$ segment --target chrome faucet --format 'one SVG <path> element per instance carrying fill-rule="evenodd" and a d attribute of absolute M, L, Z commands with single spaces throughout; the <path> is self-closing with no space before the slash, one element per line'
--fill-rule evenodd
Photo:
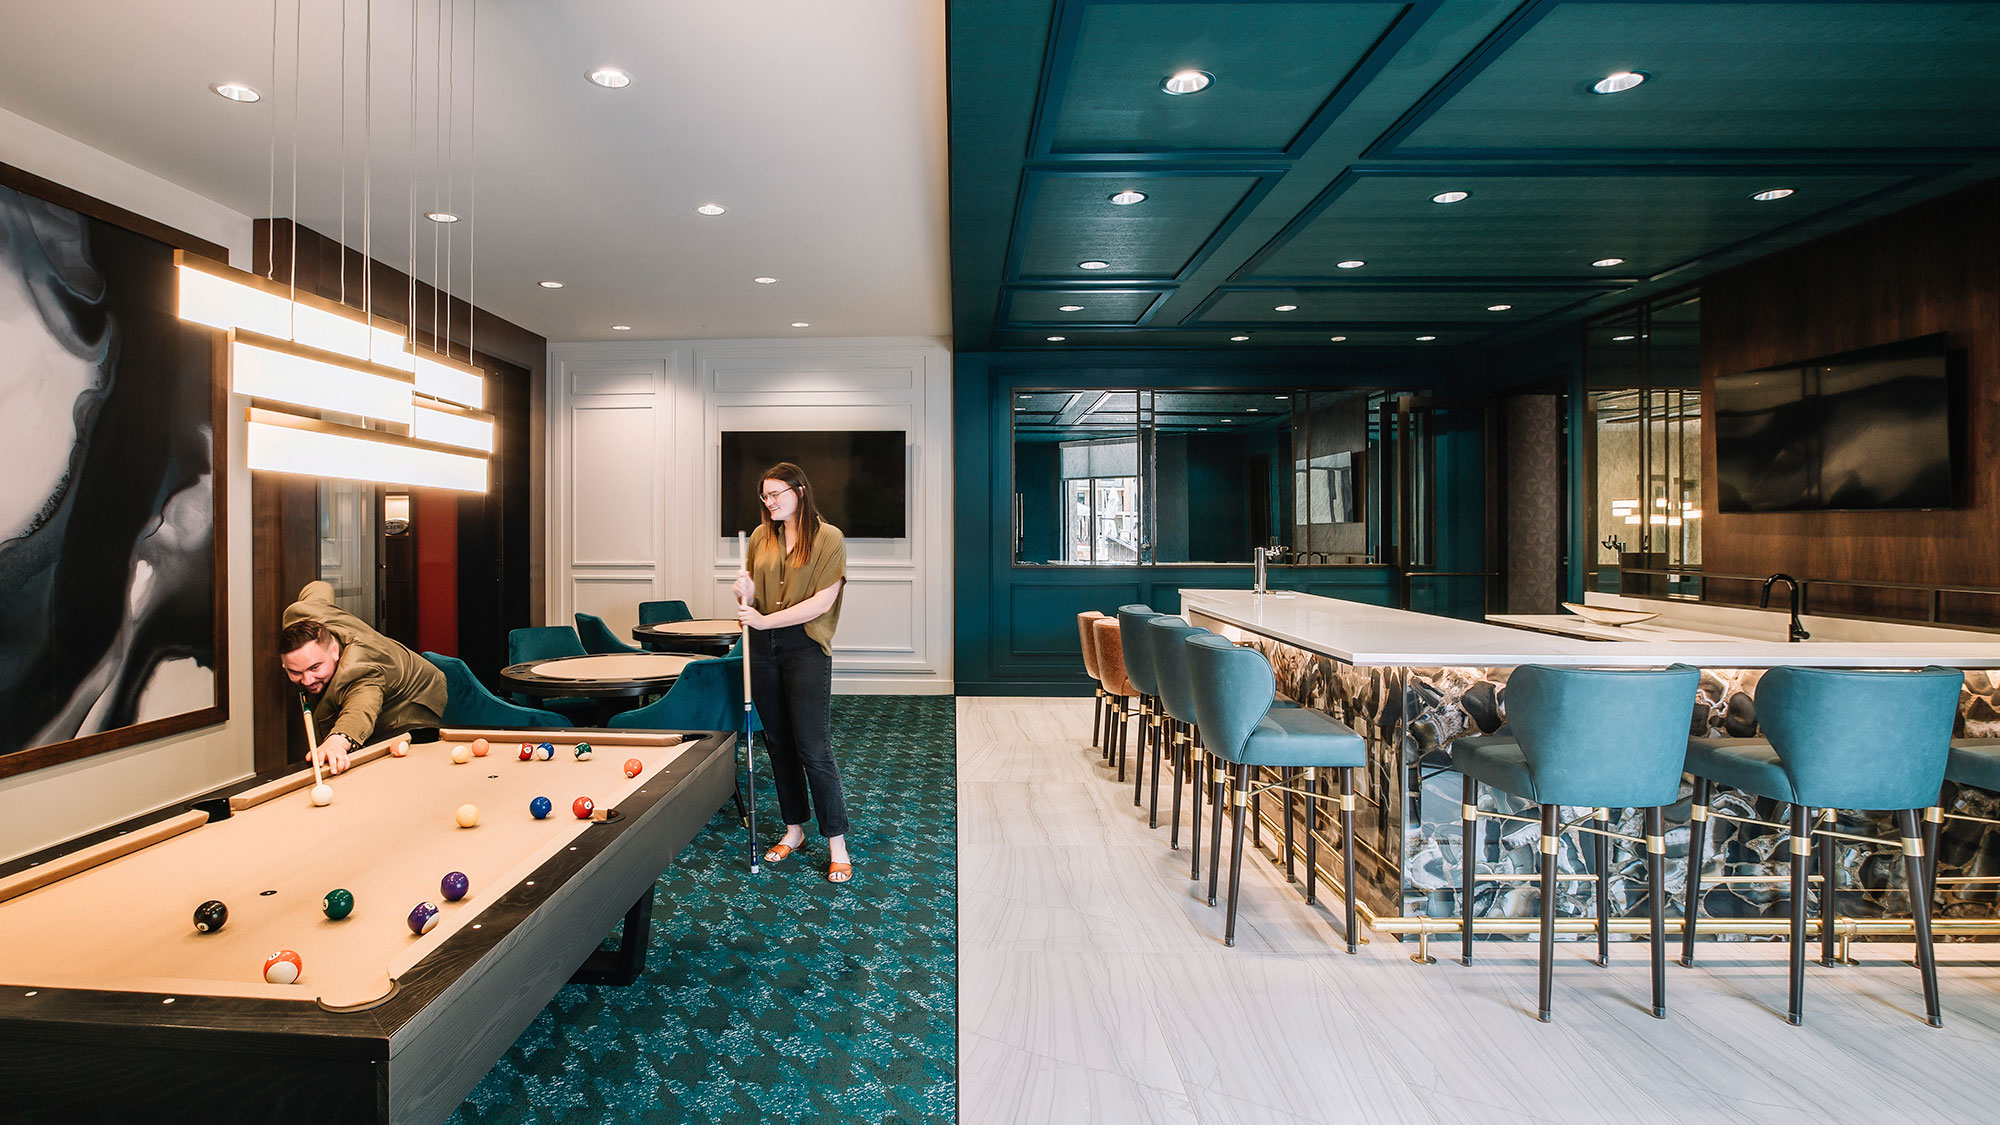
<path fill-rule="evenodd" d="M 1264 547 L 1253 548 L 1253 593 L 1261 595 L 1267 592 L 1266 585 L 1266 565 L 1267 553 Z"/>
<path fill-rule="evenodd" d="M 1788 636 L 1789 642 L 1796 643 L 1808 640 L 1810 635 L 1801 624 L 1800 615 L 1800 583 L 1788 574 L 1780 572 L 1771 575 L 1764 581 L 1759 605 L 1761 609 L 1768 609 L 1773 585 L 1781 580 L 1787 584 L 1790 596 L 1790 616 Z"/>

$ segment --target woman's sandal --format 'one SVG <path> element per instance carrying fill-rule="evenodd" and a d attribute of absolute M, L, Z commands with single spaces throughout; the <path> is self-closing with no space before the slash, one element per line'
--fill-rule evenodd
<path fill-rule="evenodd" d="M 842 884 L 851 880 L 853 868 L 851 863 L 839 862 L 829 862 L 826 878 L 829 883 Z"/>
<path fill-rule="evenodd" d="M 764 862 L 774 864 L 781 863 L 792 854 L 798 848 L 782 843 L 773 844 L 763 857 Z"/>

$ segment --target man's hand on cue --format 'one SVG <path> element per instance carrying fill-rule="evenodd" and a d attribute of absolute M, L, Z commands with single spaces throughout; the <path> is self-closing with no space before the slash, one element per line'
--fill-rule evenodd
<path fill-rule="evenodd" d="M 350 755 L 355 745 L 343 734 L 335 733 L 327 737 L 315 752 L 320 762 L 333 774 L 339 774 L 350 766 Z"/>

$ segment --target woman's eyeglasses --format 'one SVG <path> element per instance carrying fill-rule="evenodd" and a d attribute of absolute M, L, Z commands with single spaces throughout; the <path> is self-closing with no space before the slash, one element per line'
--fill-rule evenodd
<path fill-rule="evenodd" d="M 795 490 L 795 486 L 788 486 L 777 491 L 761 493 L 761 502 L 767 506 L 777 503 L 786 494 Z"/>

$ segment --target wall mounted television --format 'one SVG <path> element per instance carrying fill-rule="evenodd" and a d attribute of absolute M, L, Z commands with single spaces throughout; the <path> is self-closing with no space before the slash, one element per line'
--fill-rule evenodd
<path fill-rule="evenodd" d="M 726 538 L 757 527 L 761 519 L 758 473 L 786 460 L 802 467 L 813 488 L 822 517 L 840 529 L 849 539 L 895 539 L 907 537 L 906 432 L 899 430 L 856 430 L 852 431 L 725 431 L 721 433 L 720 534 Z"/>
<path fill-rule="evenodd" d="M 1957 392 L 1946 335 L 1941 333 L 1857 351 L 1717 378 L 1713 389 L 1718 509 L 1724 513 L 1953 508 L 1960 458 Z"/>

